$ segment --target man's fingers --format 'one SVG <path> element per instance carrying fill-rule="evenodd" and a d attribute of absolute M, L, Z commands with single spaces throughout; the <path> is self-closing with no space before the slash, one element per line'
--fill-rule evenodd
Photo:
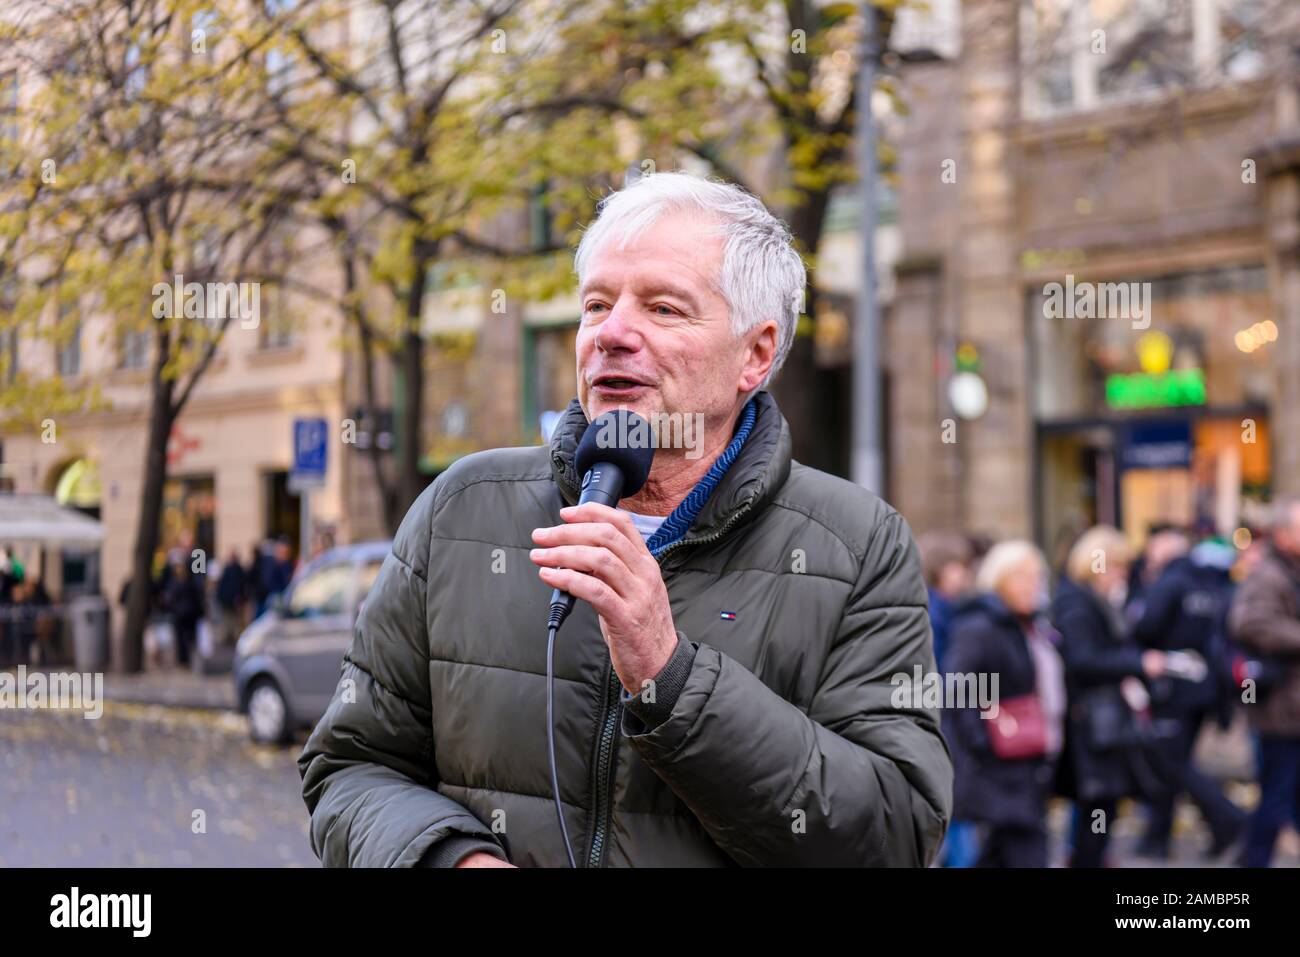
<path fill-rule="evenodd" d="M 606 548 L 581 545 L 570 545 L 547 548 L 533 549 L 530 553 L 530 559 L 537 564 L 545 567 L 574 569 L 595 576 L 608 585 L 622 597 L 627 597 L 632 578 L 630 570 L 616 555 Z"/>
<path fill-rule="evenodd" d="M 585 522 L 535 529 L 532 534 L 533 542 L 542 547 L 574 546 L 583 545 L 607 549 L 612 552 L 628 567 L 632 567 L 640 552 L 632 544 L 613 524 L 603 521 Z M 637 542 L 642 544 L 641 552 L 645 550 L 638 534 Z"/>
<path fill-rule="evenodd" d="M 541 579 L 547 584 L 567 592 L 575 598 L 587 602 L 600 616 L 608 618 L 616 608 L 619 597 L 615 591 L 597 577 L 567 568 L 556 568 L 542 567 L 539 571 Z"/>
<path fill-rule="evenodd" d="M 629 541 L 638 542 L 643 541 L 629 514 L 625 511 L 594 502 L 590 502 L 575 506 L 569 506 L 561 509 L 560 516 L 567 523 L 594 522 L 604 522 L 614 525 Z"/>

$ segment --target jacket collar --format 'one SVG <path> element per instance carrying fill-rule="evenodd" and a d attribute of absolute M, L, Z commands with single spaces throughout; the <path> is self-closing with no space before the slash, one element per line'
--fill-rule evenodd
<path fill-rule="evenodd" d="M 770 393 L 761 391 L 755 394 L 756 418 L 751 434 L 688 530 L 683 542 L 688 543 L 713 536 L 724 528 L 750 520 L 772 500 L 788 478 L 791 465 L 791 437 L 788 425 Z M 581 480 L 574 468 L 576 449 L 589 423 L 576 396 L 570 403 L 552 435 L 550 450 L 552 477 L 566 504 L 576 504 Z"/>

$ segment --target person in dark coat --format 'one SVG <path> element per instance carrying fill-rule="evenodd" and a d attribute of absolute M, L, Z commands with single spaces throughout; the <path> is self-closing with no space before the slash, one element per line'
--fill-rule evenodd
<path fill-rule="evenodd" d="M 163 591 L 163 604 L 165 610 L 171 618 L 176 638 L 178 662 L 181 666 L 189 666 L 196 639 L 198 622 L 203 618 L 205 611 L 204 577 L 192 572 L 183 561 L 173 563 Z"/>
<path fill-rule="evenodd" d="M 1122 534 L 1110 526 L 1097 526 L 1083 533 L 1071 550 L 1051 611 L 1051 620 L 1060 634 L 1070 702 L 1065 754 L 1057 787 L 1075 801 L 1071 867 L 1102 867 L 1117 800 L 1128 795 L 1145 797 L 1159 790 L 1159 783 L 1138 747 L 1139 724 L 1135 708 L 1143 705 L 1141 678 L 1157 678 L 1164 670 L 1164 653 L 1154 649 L 1144 650 L 1126 637 L 1119 609 L 1125 595 L 1130 552 Z"/>
<path fill-rule="evenodd" d="M 291 582 L 294 570 L 289 540 L 285 536 L 280 536 L 273 544 L 265 543 L 254 563 L 252 571 L 258 603 L 257 614 L 262 614 L 270 605 L 275 596 L 283 593 Z"/>
<path fill-rule="evenodd" d="M 1162 773 L 1173 783 L 1168 794 L 1151 803 L 1147 829 L 1138 851 L 1145 856 L 1164 858 L 1168 857 L 1176 794 L 1186 792 L 1199 809 L 1212 833 L 1211 857 L 1218 857 L 1243 835 L 1247 816 L 1223 795 L 1220 786 L 1197 770 L 1191 754 L 1205 720 L 1213 715 L 1225 730 L 1231 719 L 1231 700 L 1224 693 L 1220 678 L 1226 654 L 1224 638 L 1233 585 L 1230 575 L 1237 551 L 1220 540 L 1211 539 L 1197 545 L 1188 555 L 1171 560 L 1135 610 L 1139 613 L 1132 630 L 1133 638 L 1144 647 L 1170 652 L 1194 653 L 1205 665 L 1199 679 L 1168 674 L 1151 682 L 1152 709 Z"/>
<path fill-rule="evenodd" d="M 250 575 L 240 563 L 238 552 L 232 548 L 218 578 L 215 595 L 221 619 L 221 637 L 226 644 L 233 644 L 243 627 L 246 607 L 251 589 Z"/>
<path fill-rule="evenodd" d="M 962 535 L 952 532 L 931 532 L 919 537 L 916 543 L 921 554 L 923 572 L 925 576 L 936 663 L 943 670 L 953 615 L 957 605 L 969 596 L 972 583 L 972 551 L 969 541 Z"/>
<path fill-rule="evenodd" d="M 249 576 L 241 564 L 236 550 L 231 549 L 229 556 L 221 571 L 216 590 L 216 596 L 218 603 L 223 610 L 235 612 L 241 608 L 248 596 Z"/>
<path fill-rule="evenodd" d="M 1188 553 L 1191 546 L 1191 541 L 1186 531 L 1177 526 L 1163 523 L 1151 524 L 1143 549 L 1133 560 L 1129 568 L 1126 599 L 1130 607 L 1142 600 L 1147 590 L 1154 585 L 1169 562 Z"/>
<path fill-rule="evenodd" d="M 973 551 L 970 541 L 960 533 L 945 531 L 933 531 L 920 536 L 917 541 L 927 588 L 928 605 L 935 659 L 938 671 L 943 673 L 955 610 L 959 604 L 969 598 L 973 582 Z M 979 853 L 977 824 L 955 818 L 950 824 L 940 852 L 941 866 L 960 868 L 975 866 Z"/>
<path fill-rule="evenodd" d="M 976 595 L 959 605 L 955 614 L 946 671 L 955 675 L 998 675 L 998 702 L 1037 694 L 1048 732 L 1042 753 L 1009 760 L 996 754 L 991 741 L 991 721 L 973 702 L 944 711 L 943 728 L 954 758 L 954 817 L 981 824 L 986 829 L 976 867 L 1047 867 L 1046 803 L 1051 791 L 1054 764 L 1061 748 L 1066 704 L 1063 669 L 1050 629 L 1040 613 L 1046 580 L 1045 563 L 1037 549 L 1027 542 L 1002 542 L 991 550 L 980 567 Z"/>
<path fill-rule="evenodd" d="M 1273 676 L 1267 681 L 1262 674 L 1242 683 L 1240 692 L 1247 696 L 1246 710 L 1257 735 L 1257 759 L 1260 800 L 1251 818 L 1242 863 L 1250 867 L 1267 867 L 1271 862 L 1277 837 L 1284 825 L 1300 820 L 1300 500 L 1286 500 L 1276 503 L 1272 541 L 1236 591 L 1229 616 L 1230 633 L 1237 643 Z"/>

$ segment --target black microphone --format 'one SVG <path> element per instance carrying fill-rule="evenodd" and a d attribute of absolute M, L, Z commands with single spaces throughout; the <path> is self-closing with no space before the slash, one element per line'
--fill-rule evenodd
<path fill-rule="evenodd" d="M 575 456 L 575 468 L 578 474 L 583 475 L 579 503 L 597 502 L 614 508 L 623 497 L 634 495 L 643 487 L 649 475 L 654 454 L 654 441 L 647 422 L 635 413 L 625 410 L 607 412 L 589 424 L 580 441 Z M 549 607 L 546 658 L 547 690 L 546 698 L 548 758 L 552 789 L 561 837 L 570 868 L 576 866 L 560 796 L 555 748 L 554 651 L 557 631 L 574 607 L 574 596 L 555 587 Z"/>
<path fill-rule="evenodd" d="M 616 508 L 621 499 L 635 494 L 644 486 L 650 471 L 655 451 L 653 435 L 645 419 L 628 410 L 618 410 L 605 413 L 589 424 L 580 441 L 575 456 L 575 470 L 583 476 L 579 504 L 594 502 Z M 549 608 L 548 627 L 558 629 L 574 607 L 574 597 L 556 587 L 553 592 Z"/>

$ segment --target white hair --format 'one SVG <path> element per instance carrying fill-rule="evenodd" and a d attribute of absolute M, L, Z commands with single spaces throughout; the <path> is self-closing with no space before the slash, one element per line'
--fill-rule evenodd
<path fill-rule="evenodd" d="M 777 348 L 772 367 L 760 388 L 765 388 L 781 367 L 791 347 L 804 298 L 806 270 L 786 224 L 772 214 L 758 198 L 735 185 L 679 172 L 662 172 L 646 175 L 599 202 L 596 219 L 585 231 L 575 255 L 575 268 L 580 284 L 594 254 L 617 233 L 621 249 L 668 212 L 695 211 L 716 223 L 725 243 L 718 288 L 727 302 L 733 333 L 738 336 L 771 319 L 777 323 Z"/>
<path fill-rule="evenodd" d="M 994 545 L 984 557 L 976 574 L 975 585 L 977 591 L 987 593 L 998 594 L 1006 578 L 1023 564 L 1031 561 L 1035 563 L 1041 575 L 1046 576 L 1046 563 L 1040 550 L 1032 543 L 1022 540 L 1007 540 Z"/>

